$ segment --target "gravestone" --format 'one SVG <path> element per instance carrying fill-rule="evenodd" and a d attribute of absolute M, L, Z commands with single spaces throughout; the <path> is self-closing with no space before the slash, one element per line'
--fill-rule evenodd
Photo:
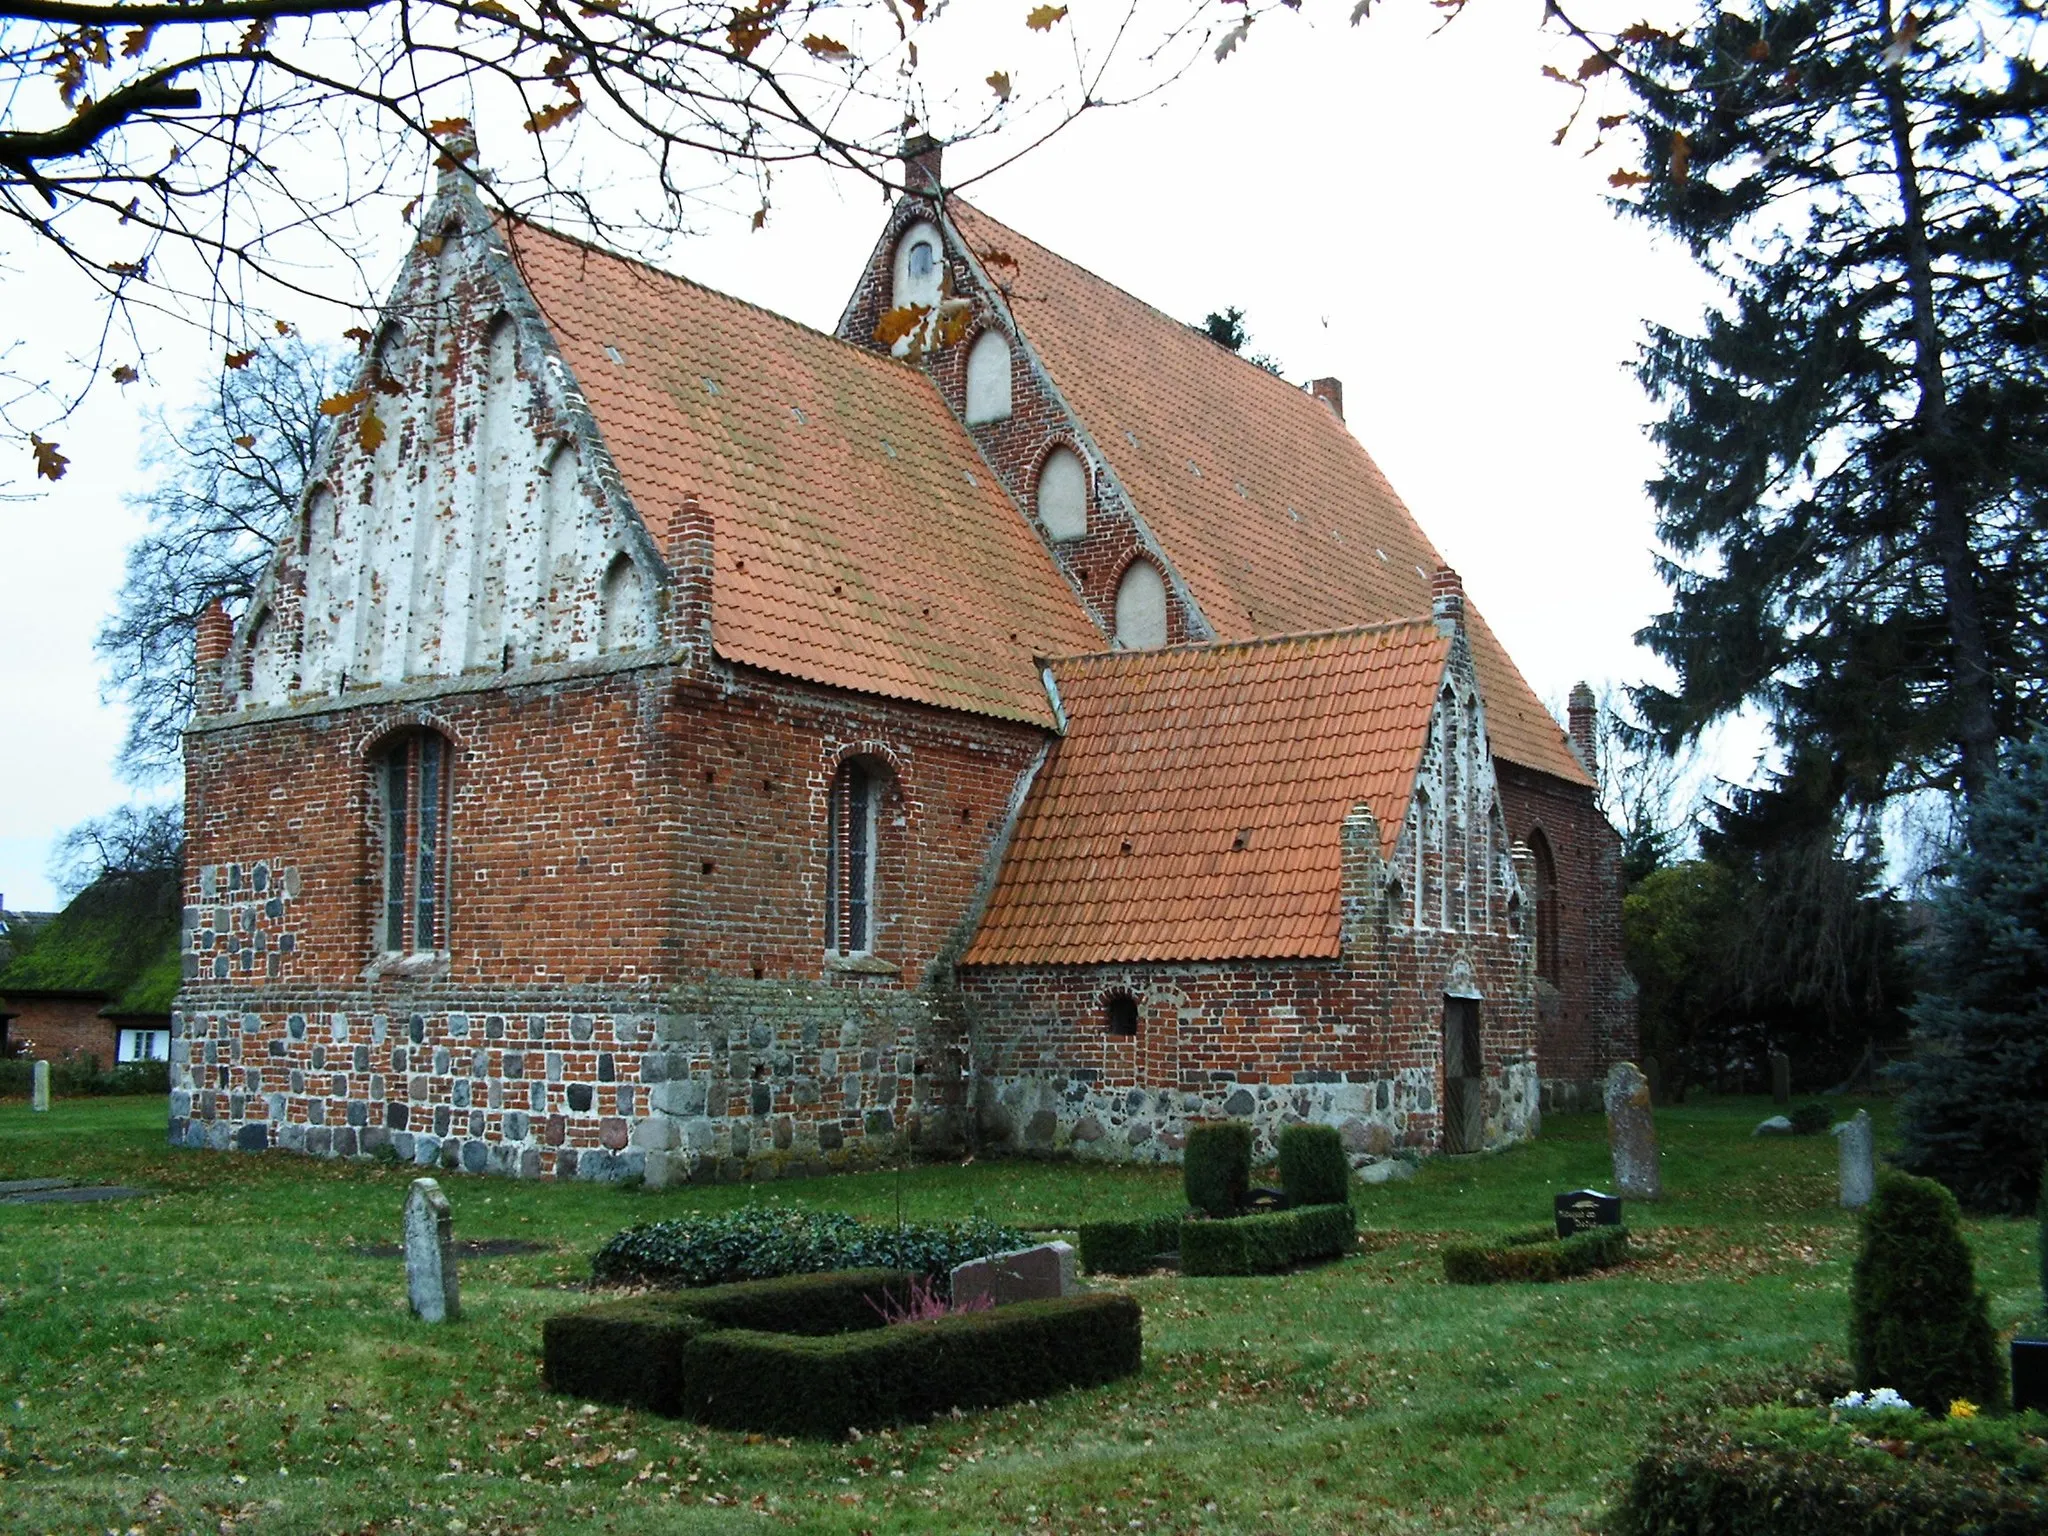
<path fill-rule="evenodd" d="M 1794 1135 L 1795 1128 L 1790 1119 L 1784 1116 L 1772 1116 L 1758 1123 L 1751 1133 L 1753 1138 L 1768 1135 Z"/>
<path fill-rule="evenodd" d="M 1662 1196 L 1657 1140 L 1648 1081 L 1634 1063 L 1622 1062 L 1614 1064 L 1606 1081 L 1604 1099 L 1616 1186 L 1622 1198 L 1655 1201 Z"/>
<path fill-rule="evenodd" d="M 32 1109 L 37 1112 L 47 1112 L 51 1106 L 50 1066 L 47 1060 L 36 1060 L 32 1069 Z"/>
<path fill-rule="evenodd" d="M 1026 1301 L 1058 1298 L 1076 1294 L 1075 1249 L 1064 1241 L 995 1254 L 957 1266 L 951 1272 L 952 1296 L 956 1305 L 975 1305 L 983 1296 L 994 1306 Z"/>
<path fill-rule="evenodd" d="M 1557 1195 L 1554 1200 L 1554 1213 L 1557 1235 L 1561 1240 L 1599 1227 L 1619 1226 L 1622 1220 L 1620 1199 L 1613 1195 L 1589 1189 L 1581 1189 Z"/>
<path fill-rule="evenodd" d="M 1791 1068 L 1789 1056 L 1782 1052 L 1772 1052 L 1769 1057 L 1771 1074 L 1773 1103 L 1780 1106 L 1788 1105 L 1791 1097 Z"/>
<path fill-rule="evenodd" d="M 1832 1131 L 1839 1145 L 1840 1203 L 1844 1209 L 1859 1209 L 1867 1205 L 1874 1195 L 1874 1141 L 1872 1124 L 1868 1112 L 1860 1109 L 1851 1120 L 1833 1125 Z"/>
<path fill-rule="evenodd" d="M 433 1324 L 459 1319 L 458 1278 L 450 1207 L 436 1180 L 421 1178 L 413 1180 L 404 1209 L 404 1243 L 409 1303 L 414 1314 Z"/>

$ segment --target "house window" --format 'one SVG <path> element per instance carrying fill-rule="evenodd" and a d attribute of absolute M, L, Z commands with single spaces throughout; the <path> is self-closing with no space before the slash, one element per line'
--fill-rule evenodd
<path fill-rule="evenodd" d="M 874 941 L 874 872 L 880 777 L 871 763 L 856 759 L 842 765 L 834 779 L 829 802 L 828 893 L 827 925 L 830 951 L 845 957 L 871 953 Z"/>
<path fill-rule="evenodd" d="M 383 898 L 379 928 L 379 946 L 386 954 L 429 953 L 447 948 L 448 777 L 451 754 L 448 743 L 438 734 L 423 731 L 404 736 L 387 748 L 377 763 L 381 798 Z"/>
<path fill-rule="evenodd" d="M 115 1061 L 120 1064 L 167 1060 L 168 1055 L 169 1033 L 165 1030 L 122 1028 L 117 1033 Z"/>
<path fill-rule="evenodd" d="M 1138 1032 L 1138 1011 L 1136 999 L 1129 992 L 1113 992 L 1105 1000 L 1105 1033 L 1113 1037 L 1135 1037 Z"/>

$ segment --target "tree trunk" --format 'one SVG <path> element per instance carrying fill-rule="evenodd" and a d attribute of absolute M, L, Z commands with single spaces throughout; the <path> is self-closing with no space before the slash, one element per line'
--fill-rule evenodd
<path fill-rule="evenodd" d="M 1912 331 L 1919 396 L 1916 414 L 1920 451 L 1928 476 L 1932 501 L 1931 542 L 1942 572 L 1949 635 L 1955 658 L 1951 694 L 1965 797 L 1974 803 L 1996 774 L 1998 742 L 1990 662 L 1983 618 L 1978 563 L 1971 543 L 1972 517 L 1947 408 L 1943 339 L 1937 317 L 1924 199 L 1919 183 L 1904 76 L 1904 50 L 1892 55 L 1882 74 L 1889 129 L 1903 211 L 1902 242 L 1912 314 Z M 1878 0 L 1880 39 L 1888 53 L 1898 45 L 1890 0 Z"/>

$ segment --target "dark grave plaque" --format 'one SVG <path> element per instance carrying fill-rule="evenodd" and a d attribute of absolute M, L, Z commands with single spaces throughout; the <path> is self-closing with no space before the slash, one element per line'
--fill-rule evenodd
<path fill-rule="evenodd" d="M 2015 1411 L 2032 1410 L 2048 1414 L 2048 1339 L 2016 1339 L 2010 1344 L 2013 1407 Z"/>
<path fill-rule="evenodd" d="M 1557 1235 L 1561 1239 L 1597 1228 L 1621 1225 L 1621 1198 L 1590 1189 L 1582 1189 L 1555 1196 L 1554 1211 Z"/>

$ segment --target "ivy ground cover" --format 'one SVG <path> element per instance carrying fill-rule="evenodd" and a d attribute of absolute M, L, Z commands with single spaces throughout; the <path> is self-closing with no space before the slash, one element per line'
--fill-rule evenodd
<path fill-rule="evenodd" d="M 0 1526 L 26 1531 L 493 1533 L 620 1532 L 1591 1531 L 1615 1502 L 1658 1421 L 1759 1373 L 1843 1360 L 1854 1219 L 1836 1209 L 1832 1141 L 1748 1136 L 1767 1102 L 1713 1099 L 1660 1112 L 1667 1201 L 1626 1211 L 1637 1259 L 1623 1269 L 1554 1285 L 1450 1286 L 1441 1277 L 1445 1244 L 1506 1236 L 1545 1219 L 1554 1192 L 1609 1182 L 1601 1118 L 1552 1117 L 1538 1143 L 1501 1154 L 1430 1163 L 1411 1181 L 1354 1191 L 1362 1232 L 1354 1255 L 1319 1269 L 1248 1279 L 1148 1276 L 1112 1283 L 1144 1307 L 1143 1372 L 1104 1388 L 843 1442 L 811 1443 L 713 1430 L 551 1395 L 539 1380 L 538 1340 L 546 1317 L 588 1304 L 589 1258 L 611 1234 L 637 1223 L 775 1197 L 875 1221 L 985 1219 L 1031 1231 L 1176 1205 L 1178 1170 L 983 1162 L 774 1185 L 661 1191 L 445 1177 L 459 1240 L 523 1239 L 541 1250 L 464 1261 L 462 1323 L 430 1329 L 407 1316 L 399 1263 L 367 1252 L 395 1241 L 409 1168 L 173 1151 L 162 1146 L 162 1106 L 150 1101 L 61 1101 L 47 1117 L 0 1100 L 0 1179 L 60 1175 L 147 1188 L 147 1199 L 95 1205 L 0 1206 Z M 2008 1331 L 2037 1304 L 2032 1223 L 1975 1220 L 1966 1226 L 1997 1326 Z"/>

